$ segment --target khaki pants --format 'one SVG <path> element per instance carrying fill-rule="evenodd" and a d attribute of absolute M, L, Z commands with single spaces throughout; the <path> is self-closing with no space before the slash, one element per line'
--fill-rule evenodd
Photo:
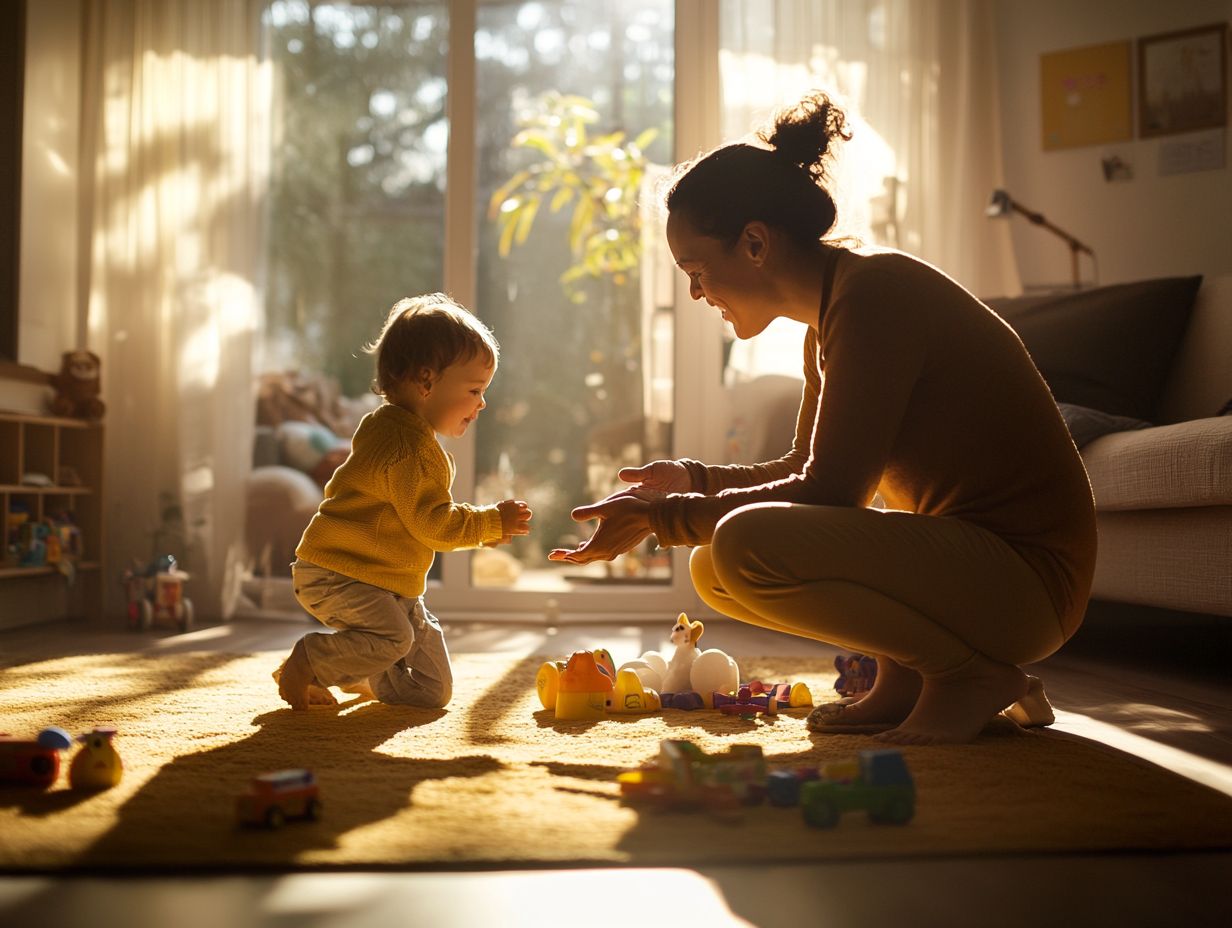
<path fill-rule="evenodd" d="M 895 511 L 764 502 L 734 510 L 719 522 L 710 545 L 694 549 L 690 563 L 692 580 L 701 598 L 716 610 L 741 621 L 821 641 L 863 653 L 886 656 L 924 674 L 943 673 L 958 667 L 977 652 L 1002 663 L 1018 665 L 1039 660 L 1059 649 L 1066 637 L 1042 581 L 1013 548 L 994 534 L 961 520 Z"/>
<path fill-rule="evenodd" d="M 452 696 L 452 669 L 440 623 L 425 607 L 422 597 L 408 598 L 299 559 L 292 566 L 294 594 L 301 605 L 319 622 L 336 630 L 332 633 L 310 633 L 303 638 L 305 650 L 318 682 L 324 686 L 347 686 L 366 680 L 374 695 L 384 703 L 443 709 Z"/>

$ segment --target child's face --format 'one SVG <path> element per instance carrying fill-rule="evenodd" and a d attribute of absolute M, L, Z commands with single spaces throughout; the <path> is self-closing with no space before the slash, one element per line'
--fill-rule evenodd
<path fill-rule="evenodd" d="M 427 420 L 436 433 L 451 437 L 461 437 L 486 405 L 484 394 L 495 374 L 495 367 L 486 357 L 477 356 L 467 361 L 452 364 L 439 373 L 425 372 L 425 377 L 410 390 L 413 410 Z"/>

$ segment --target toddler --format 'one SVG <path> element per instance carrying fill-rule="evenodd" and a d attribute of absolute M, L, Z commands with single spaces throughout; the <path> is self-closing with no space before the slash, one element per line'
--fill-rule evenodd
<path fill-rule="evenodd" d="M 391 309 L 378 340 L 364 349 L 377 357 L 374 391 L 386 401 L 362 419 L 353 437 L 351 452 L 326 485 L 322 503 L 303 533 L 292 568 L 294 592 L 300 604 L 334 633 L 309 633 L 299 640 L 276 675 L 280 694 L 294 709 L 335 702 L 328 686 L 372 697 L 385 703 L 441 708 L 452 696 L 452 670 L 440 623 L 424 606 L 425 582 L 436 552 L 503 543 L 529 533 L 530 510 L 523 501 L 509 500 L 483 507 L 453 501 L 454 461 L 437 440 L 437 434 L 460 437 L 485 406 L 484 394 L 495 373 L 500 348 L 490 330 L 469 311 L 441 293 L 400 300 Z"/>

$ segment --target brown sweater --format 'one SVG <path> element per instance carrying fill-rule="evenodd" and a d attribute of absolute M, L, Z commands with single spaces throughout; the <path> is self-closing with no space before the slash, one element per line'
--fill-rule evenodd
<path fill-rule="evenodd" d="M 938 269 L 898 251 L 829 249 L 818 329 L 809 328 L 804 343 L 804 388 L 792 450 L 783 457 L 763 464 L 714 466 L 687 461 L 695 493 L 673 495 L 651 504 L 651 525 L 662 546 L 708 544 L 718 520 L 737 507 L 765 500 L 865 508 L 879 492 L 889 509 L 965 519 L 994 533 L 1013 546 L 1043 579 L 1067 634 L 1078 626 L 1088 596 L 1096 552 L 1094 502 L 1085 469 L 1047 387 L 1012 328 Z"/>

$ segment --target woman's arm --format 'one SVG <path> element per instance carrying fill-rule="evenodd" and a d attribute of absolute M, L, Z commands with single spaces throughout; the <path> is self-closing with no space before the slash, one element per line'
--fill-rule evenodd
<path fill-rule="evenodd" d="M 822 384 L 821 376 L 818 369 L 817 338 L 815 330 L 809 328 L 804 339 L 802 368 L 804 381 L 793 441 L 790 450 L 782 457 L 771 461 L 751 464 L 707 465 L 693 461 L 685 461 L 692 481 L 691 491 L 705 495 L 715 495 L 727 489 L 762 486 L 773 483 L 791 475 L 803 473 L 809 457 L 812 436 Z"/>
<path fill-rule="evenodd" d="M 740 506 L 771 501 L 855 507 L 869 505 L 880 481 L 913 389 L 923 369 L 927 341 L 916 314 L 911 311 L 911 296 L 888 270 L 861 275 L 859 284 L 837 293 L 823 323 L 820 340 L 825 358 L 825 386 L 817 403 L 808 456 L 802 471 L 757 487 L 725 489 L 710 497 L 699 493 L 675 495 L 649 503 L 649 524 L 662 546 L 708 544 L 719 519 Z"/>

